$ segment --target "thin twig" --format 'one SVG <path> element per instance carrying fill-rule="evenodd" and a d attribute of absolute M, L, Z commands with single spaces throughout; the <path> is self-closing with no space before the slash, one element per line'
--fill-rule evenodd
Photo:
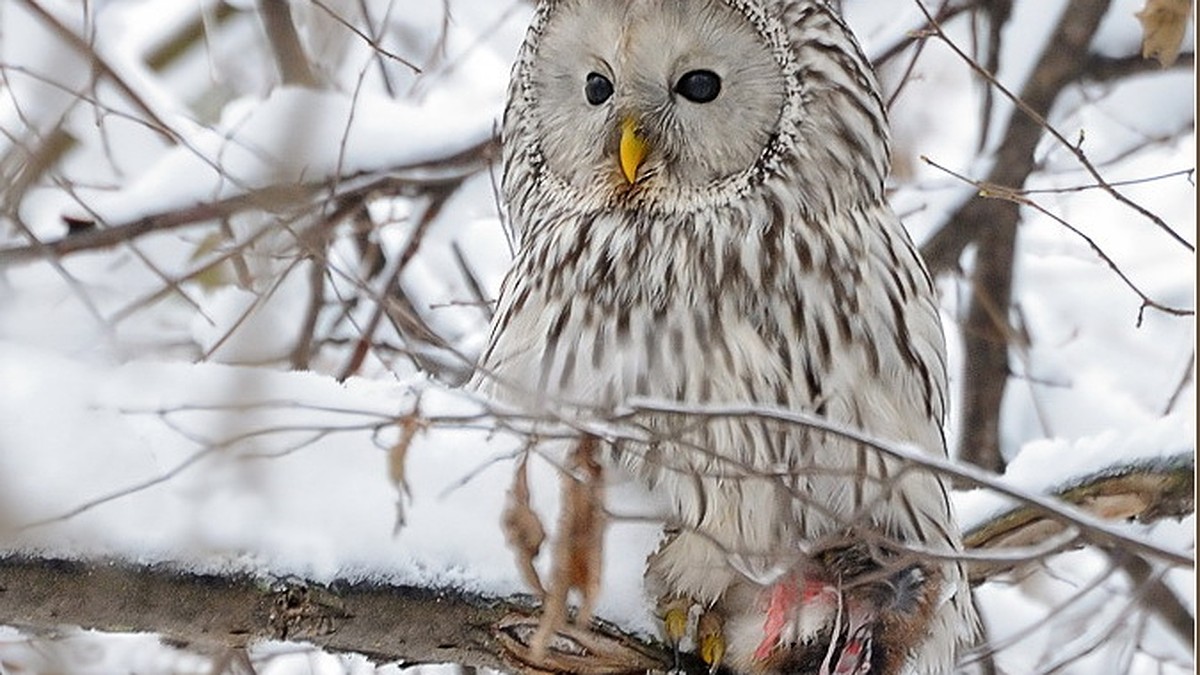
<path fill-rule="evenodd" d="M 1189 251 L 1195 253 L 1195 246 L 1172 229 L 1157 215 L 1126 197 L 1102 176 L 1077 143 L 1073 143 L 1047 121 L 1045 117 L 1032 107 L 1021 97 L 1015 94 L 965 52 L 951 39 L 946 35 L 937 19 L 932 15 L 921 0 L 914 0 L 930 23 L 932 34 L 938 38 L 975 71 L 1013 103 L 1021 112 L 1032 120 L 1064 148 L 1073 155 L 1103 190 L 1119 202 L 1131 208 L 1152 222 L 1172 239 Z"/>
<path fill-rule="evenodd" d="M 1143 310 L 1148 307 L 1176 316 L 1195 316 L 1195 310 L 1172 307 L 1155 301 L 1137 286 L 1107 253 L 1091 238 L 1069 222 L 1018 191 L 971 178 L 942 165 L 927 157 L 921 155 L 921 161 L 977 189 L 979 196 L 988 199 L 1000 199 L 1033 209 L 1054 221 L 1082 239 L 1125 285 L 1140 298 Z M 1139 326 L 1141 322 L 1141 313 L 1139 312 Z"/>
<path fill-rule="evenodd" d="M 491 138 L 453 156 L 378 172 L 371 172 L 339 178 L 342 194 L 331 194 L 328 182 L 270 185 L 218 200 L 142 217 L 129 223 L 102 228 L 94 228 L 54 240 L 0 249 L 0 269 L 7 265 L 39 261 L 49 256 L 62 257 L 72 253 L 110 248 L 148 234 L 162 232 L 215 220 L 247 210 L 257 209 L 269 211 L 301 212 L 311 207 L 310 202 L 316 195 L 331 198 L 377 193 L 384 194 L 406 194 L 438 189 L 447 184 L 454 184 L 488 166 L 498 147 L 498 139 Z"/>
<path fill-rule="evenodd" d="M 729 405 L 691 405 L 652 399 L 629 400 L 629 413 L 663 413 L 705 417 L 748 418 L 779 421 L 806 428 L 827 432 L 863 445 L 913 466 L 964 481 L 972 486 L 986 488 L 1004 496 L 1012 497 L 1051 518 L 1077 527 L 1094 544 L 1107 548 L 1120 547 L 1173 565 L 1189 568 L 1196 566 L 1194 559 L 1183 553 L 1165 548 L 1139 536 L 1123 532 L 1101 519 L 1079 511 L 1053 498 L 1028 492 L 1009 484 L 997 475 L 970 465 L 956 463 L 946 458 L 876 438 L 862 431 L 804 412 L 767 406 Z M 594 433 L 603 434 L 598 428 Z"/>
<path fill-rule="evenodd" d="M 408 68 L 415 74 L 421 74 L 422 70 L 419 66 L 399 55 L 386 49 L 377 38 L 364 33 L 351 23 L 341 16 L 320 0 L 309 0 L 316 6 L 338 23 L 366 42 L 377 55 L 383 56 L 399 63 Z M 364 17 L 366 17 L 365 6 L 362 6 Z"/>
<path fill-rule="evenodd" d="M 429 226 L 436 218 L 445 202 L 457 187 L 455 183 L 430 192 L 427 206 L 393 268 L 381 288 L 381 296 L 386 293 L 398 283 L 399 278 L 418 250 Z M 338 376 L 338 381 L 344 381 L 359 370 L 368 353 L 373 335 L 385 312 L 386 304 L 382 299 L 377 301 L 371 316 L 368 320 L 350 358 Z"/>

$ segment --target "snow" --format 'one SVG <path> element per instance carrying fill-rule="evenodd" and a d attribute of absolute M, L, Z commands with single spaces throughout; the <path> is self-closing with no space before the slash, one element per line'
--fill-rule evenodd
<path fill-rule="evenodd" d="M 1081 480 L 1116 470 L 1142 466 L 1164 468 L 1176 466 L 1179 460 L 1189 461 L 1194 451 L 1195 426 L 1194 415 L 1178 413 L 1144 423 L 1131 432 L 1109 431 L 1072 442 L 1062 438 L 1042 439 L 1026 443 L 1013 461 L 1008 464 L 1002 482 L 1029 494 L 1053 494 L 1074 486 Z M 982 489 L 955 494 L 955 506 L 962 527 L 967 530 L 982 524 L 1014 507 L 1013 500 Z"/>
<path fill-rule="evenodd" d="M 34 347 L 0 343 L 0 420 L 0 488 L 6 515 L 20 524 L 36 524 L 8 542 L 14 546 L 75 558 L 118 557 L 141 563 L 171 562 L 185 569 L 209 572 L 262 572 L 317 581 L 380 579 L 399 584 L 440 586 L 499 597 L 525 592 L 498 525 L 520 440 L 469 425 L 480 409 L 461 392 L 428 392 L 425 381 L 393 382 L 353 379 L 342 385 L 319 374 L 222 365 L 139 361 L 91 367 Z M 635 629 L 653 629 L 644 604 L 626 601 L 640 596 L 641 565 L 658 541 L 658 526 L 618 521 L 610 528 L 604 597 L 599 606 L 604 615 Z M 396 442 L 399 417 L 413 411 L 443 421 L 418 436 L 407 454 L 404 523 L 395 535 L 399 492 L 387 477 L 387 450 Z M 548 461 L 531 462 L 534 502 L 553 524 L 558 502 L 557 471 Z M 625 515 L 637 515 L 629 484 L 612 486 Z"/>
<path fill-rule="evenodd" d="M 147 634 L 107 634 L 67 627 L 57 629 L 50 647 L 43 638 L 33 638 L 10 627 L 0 627 L 0 652 L 3 656 L 3 666 L 14 671 L 70 673 L 74 675 L 110 675 L 115 672 L 144 673 L 169 673 L 173 675 L 211 673 L 233 654 L 206 655 L 164 644 L 158 636 Z M 290 675 L 298 673 L 338 673 L 342 675 L 391 675 L 403 672 L 412 675 L 456 675 L 461 672 L 457 666 L 422 665 L 405 668 L 397 664 L 378 665 L 359 655 L 334 655 L 301 644 L 269 642 L 249 646 L 246 655 L 257 675 Z M 223 667 L 234 673 L 240 664 L 226 662 Z"/>
<path fill-rule="evenodd" d="M 445 345 L 417 349 L 460 377 L 485 343 L 489 312 L 512 254 L 496 203 L 497 166 L 468 177 L 431 222 L 393 289 L 383 287 L 430 203 L 401 190 L 368 201 L 364 232 L 388 263 L 371 276 L 351 221 L 330 223 L 324 311 L 316 323 L 326 342 L 304 370 L 288 370 L 309 303 L 311 261 L 301 257 L 303 221 L 251 210 L 208 225 L 142 238 L 135 246 L 68 256 L 60 262 L 0 266 L 0 533 L 4 550 L 168 563 L 180 569 L 441 586 L 496 596 L 525 592 L 498 520 L 523 440 L 477 419 L 484 403 L 414 366 L 400 321 L 382 320 L 363 366 L 343 383 L 336 380 L 380 297 L 401 297 Z M 384 49 L 420 66 L 421 72 L 385 57 L 311 3 L 292 3 L 303 39 L 321 54 L 322 90 L 279 86 L 255 16 L 238 14 L 220 26 L 208 15 L 207 42 L 158 73 L 143 57 L 215 4 L 140 0 L 87 3 L 88 22 L 73 3 L 41 1 L 74 30 L 94 25 L 95 48 L 170 129 L 171 140 L 144 123 L 144 113 L 108 84 L 89 89 L 90 67 L 16 3 L 0 0 L 1 157 L 61 124 L 76 144 L 60 165 L 0 216 L 0 249 L 26 243 L 12 216 L 47 240 L 62 235 L 64 214 L 114 225 L 279 184 L 334 185 L 381 175 L 419 175 L 422 163 L 454 155 L 490 139 L 501 115 L 510 64 L 532 9 L 526 2 L 366 3 Z M 1078 230 L 1024 208 L 1013 314 L 1029 343 L 1015 343 L 1001 429 L 1008 466 L 1000 482 L 1033 495 L 1052 492 L 1109 467 L 1192 457 L 1195 445 L 1195 320 L 1144 307 L 1138 291 L 1170 308 L 1195 308 L 1195 256 L 1155 224 L 1096 188 L 1068 149 L 1045 140 L 1028 197 Z M 1156 618 L 1128 604 L 1136 592 L 1101 552 L 1081 550 L 1047 559 L 1040 569 L 981 585 L 978 597 L 1004 672 L 1036 672 L 1098 644 L 1064 672 L 1188 672 L 1192 657 Z M 1148 207 L 1188 243 L 1195 238 L 1194 79 L 1182 70 L 1075 88 L 1063 96 L 1050 119 L 1086 156 L 1124 196 Z M 977 153 L 982 85 L 957 56 L 930 42 L 890 112 L 897 151 L 892 201 L 919 242 L 975 189 L 920 160 L 920 155 L 976 178 L 985 176 L 993 153 Z M 207 671 L 211 659 L 159 645 L 154 635 L 111 636 L 64 628 L 52 650 L 26 632 L 0 627 L 0 667 L 97 673 Z M 600 616 L 646 634 L 656 631 L 642 585 L 643 562 L 659 541 L 655 497 L 614 471 L 606 488 L 616 517 L 607 530 Z M 998 78 L 1018 90 L 1066 3 L 1016 2 Z M 923 23 L 915 4 L 883 0 L 846 0 L 847 15 L 874 56 Z M 294 644 L 264 644 L 250 652 L 259 673 L 377 672 L 372 664 Z M 1137 0 L 1117 0 L 1094 44 L 1105 55 L 1126 56 L 1138 49 Z M 532 503 L 552 530 L 561 490 L 552 452 L 531 460 Z M 1177 551 L 1193 552 L 1195 517 L 1121 530 Z M 959 278 L 939 279 L 956 386 L 962 380 L 957 326 L 966 292 Z M 1011 508 L 1011 500 L 978 489 L 953 496 L 963 526 L 970 527 Z M 430 420 L 408 448 L 404 494 L 389 476 L 388 460 L 405 414 Z M 1194 615 L 1194 569 L 1159 570 Z M 988 145 L 993 147 L 1013 107 L 998 96 Z M 972 44 L 971 26 L 956 20 L 946 30 L 960 45 Z M 880 75 L 890 93 L 903 73 L 903 59 Z M 359 2 L 323 3 L 356 18 Z M 86 90 L 100 108 L 74 102 L 75 90 Z M 1085 236 L 1130 279 L 1122 282 Z"/>
<path fill-rule="evenodd" d="M 1072 664 L 1073 672 L 1094 673 L 1157 672 L 1151 654 L 1163 660 L 1164 672 L 1181 673 L 1190 672 L 1190 654 L 1176 642 L 1156 645 L 1144 636 L 1164 633 L 1147 629 L 1138 617 L 1128 584 L 1112 571 L 1110 562 L 1091 551 L 1075 551 L 1048 560 L 1046 574 L 979 587 L 977 598 L 994 644 L 1002 648 L 997 660 L 1001 672 L 1048 672 L 1063 664 Z M 1146 653 L 1138 654 L 1128 647 L 1135 644 Z M 1003 649 L 1017 644 L 1019 648 Z"/>
<path fill-rule="evenodd" d="M 85 201 L 85 211 L 70 215 L 83 219 L 93 218 L 116 225 L 145 216 L 250 192 L 271 185 L 294 183 L 323 183 L 337 176 L 418 164 L 462 152 L 491 138 L 493 123 L 503 101 L 501 88 L 493 88 L 491 99 L 433 99 L 417 106 L 366 93 L 351 100 L 341 93 L 279 87 L 263 100 L 244 100 L 229 104 L 218 128 L 201 130 L 159 161 L 154 170 L 128 188 Z"/>

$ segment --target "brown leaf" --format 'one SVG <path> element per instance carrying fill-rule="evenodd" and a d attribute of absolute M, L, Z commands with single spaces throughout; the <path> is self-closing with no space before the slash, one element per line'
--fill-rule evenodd
<path fill-rule="evenodd" d="M 554 545 L 550 586 L 546 594 L 541 625 L 531 641 L 531 649 L 536 658 L 544 655 L 549 641 L 565 624 L 567 615 L 567 597 L 573 588 L 582 596 L 575 623 L 585 627 L 590 620 L 600 589 L 603 536 L 606 523 L 602 469 L 596 457 L 596 438 L 585 437 L 573 450 L 568 458 L 563 484 L 563 503 Z"/>
<path fill-rule="evenodd" d="M 389 478 L 398 492 L 397 501 L 397 513 L 394 533 L 398 532 L 405 523 L 405 501 L 411 498 L 411 493 L 406 480 L 406 460 L 408 450 L 417 432 L 424 428 L 424 423 L 415 412 L 402 417 L 399 423 L 400 429 L 400 435 L 397 441 L 388 451 L 388 470 Z"/>
<path fill-rule="evenodd" d="M 539 517 L 530 505 L 530 496 L 527 474 L 527 462 L 528 454 L 524 454 L 517 466 L 512 485 L 507 494 L 506 505 L 502 517 L 502 525 L 507 544 L 512 548 L 522 575 L 527 585 L 539 596 L 545 596 L 545 591 L 533 562 L 539 553 L 545 538 L 545 530 Z"/>
<path fill-rule="evenodd" d="M 1143 58 L 1156 58 L 1164 68 L 1174 63 L 1178 56 L 1189 20 L 1192 8 L 1191 0 L 1147 0 L 1143 9 L 1136 14 L 1143 27 Z"/>

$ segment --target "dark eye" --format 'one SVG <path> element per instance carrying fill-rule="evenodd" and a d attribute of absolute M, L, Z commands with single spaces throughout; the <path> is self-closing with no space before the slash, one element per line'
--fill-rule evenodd
<path fill-rule="evenodd" d="M 610 80 L 604 76 L 598 73 L 592 72 L 587 75 L 585 90 L 585 95 L 588 102 L 593 105 L 600 105 L 609 99 L 613 93 L 613 86 Z"/>
<path fill-rule="evenodd" d="M 690 101 L 697 103 L 706 103 L 715 99 L 721 91 L 721 81 L 719 76 L 712 71 L 704 70 L 695 70 L 686 73 L 680 78 L 674 87 L 674 91 Z"/>

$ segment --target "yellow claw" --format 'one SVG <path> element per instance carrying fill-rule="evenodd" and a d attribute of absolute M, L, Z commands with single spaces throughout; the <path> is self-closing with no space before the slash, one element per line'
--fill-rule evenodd
<path fill-rule="evenodd" d="M 628 182 L 632 185 L 636 180 L 637 172 L 648 151 L 648 144 L 637 134 L 637 122 L 632 118 L 626 118 L 623 123 L 619 150 L 621 167 Z"/>
<path fill-rule="evenodd" d="M 687 602 L 681 599 L 676 599 L 667 604 L 662 614 L 662 619 L 667 640 L 676 647 L 685 636 L 687 631 L 689 608 Z"/>
<path fill-rule="evenodd" d="M 725 654 L 726 644 L 723 634 L 723 622 L 720 616 L 712 611 L 706 611 L 699 619 L 697 627 L 697 641 L 699 655 L 705 663 L 709 665 L 710 673 L 715 673 L 719 668 Z"/>

